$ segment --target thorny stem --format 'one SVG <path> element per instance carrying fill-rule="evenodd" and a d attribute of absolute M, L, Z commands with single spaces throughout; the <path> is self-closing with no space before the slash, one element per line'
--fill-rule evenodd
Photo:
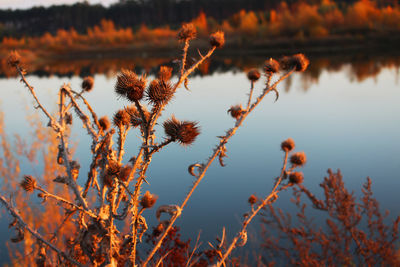
<path fill-rule="evenodd" d="M 33 87 L 29 84 L 25 77 L 24 71 L 18 66 L 17 64 L 16 69 L 21 78 L 21 80 L 26 86 L 29 90 L 36 102 L 38 106 L 38 108 L 40 108 L 48 118 L 50 120 L 49 125 L 50 126 L 57 132 L 61 130 L 61 127 L 56 121 L 44 107 L 40 102 L 36 95 L 36 94 Z"/>
<path fill-rule="evenodd" d="M 144 162 L 139 175 L 138 180 L 135 186 L 133 203 L 132 212 L 134 215 L 134 219 L 133 226 L 134 228 L 139 218 L 136 214 L 137 214 L 137 203 L 139 198 L 140 190 L 142 184 L 145 179 L 145 174 L 149 165 L 151 161 L 151 154 L 150 156 L 147 149 L 147 153 L 145 153 L 145 162 Z M 173 89 L 174 93 L 181 84 L 196 68 L 208 58 L 212 55 L 216 48 L 215 46 L 208 51 L 206 55 L 201 57 L 196 63 L 192 65 L 190 69 L 187 70 L 181 74 L 179 79 L 176 83 Z M 166 105 L 161 105 L 156 108 L 151 116 L 150 120 L 147 127 L 147 135 L 144 142 L 145 150 L 148 146 L 148 140 L 153 129 L 159 117 L 165 106 Z M 133 247 L 131 253 L 131 258 L 132 264 L 135 264 L 136 242 L 137 238 L 135 234 L 132 238 L 133 238 Z M 133 229 L 134 234 L 137 231 Z"/>
<path fill-rule="evenodd" d="M 187 39 L 186 38 L 185 43 L 183 48 L 183 52 L 181 64 L 180 76 L 182 77 L 184 73 L 186 62 L 188 49 L 189 47 L 189 40 Z"/>
<path fill-rule="evenodd" d="M 42 242 L 57 253 L 60 256 L 77 266 L 84 267 L 81 264 L 69 256 L 63 251 L 58 248 L 50 242 L 45 239 L 42 235 L 25 223 L 21 216 L 20 216 L 18 211 L 17 211 L 8 203 L 4 197 L 0 195 L 0 202 L 5 206 L 12 216 L 18 220 L 20 225 L 31 233 L 34 237 Z"/>
<path fill-rule="evenodd" d="M 86 210 L 79 206 L 78 206 L 71 202 L 63 198 L 56 195 L 54 195 L 50 193 L 44 189 L 38 186 L 37 186 L 34 188 L 45 194 L 43 197 L 49 197 L 54 199 L 59 202 L 69 205 L 75 209 L 80 211 L 88 215 L 93 218 L 97 218 L 97 217 L 94 213 L 89 210 Z"/>
<path fill-rule="evenodd" d="M 65 97 L 64 93 L 68 92 L 63 86 L 60 90 L 60 104 L 59 102 L 60 108 L 59 107 L 60 113 L 60 121 L 61 125 L 60 130 L 58 133 L 60 138 L 60 143 L 62 155 L 64 162 L 65 168 L 66 166 L 68 176 L 67 183 L 72 189 L 78 200 L 85 210 L 89 210 L 89 209 L 85 200 L 82 196 L 77 184 L 72 175 L 72 171 L 70 161 L 68 154 L 68 145 L 65 139 L 64 132 L 64 127 L 65 123 L 63 119 L 64 105 Z"/>
<path fill-rule="evenodd" d="M 88 132 L 92 137 L 94 143 L 96 143 L 98 139 L 98 135 L 92 127 L 90 123 L 89 117 L 84 113 L 75 100 L 73 95 L 72 95 L 70 87 L 68 85 L 64 85 L 61 89 L 62 90 L 64 90 L 69 97 L 71 101 L 71 102 L 75 109 L 79 117 L 80 117 Z"/>
<path fill-rule="evenodd" d="M 251 102 L 252 96 L 254 89 L 254 81 L 251 81 L 251 87 L 250 89 L 248 101 L 246 109 L 247 110 L 249 109 Z"/>
<path fill-rule="evenodd" d="M 284 174 L 286 169 L 288 156 L 288 152 L 286 150 L 280 176 L 278 178 L 270 194 L 258 205 L 257 209 L 253 210 L 253 207 L 251 213 L 243 223 L 241 231 L 235 236 L 230 245 L 221 258 L 221 260 L 217 263 L 217 267 L 221 266 L 225 261 L 225 260 L 236 246 L 237 242 L 245 236 L 247 227 L 260 210 L 268 204 L 274 201 L 278 198 L 278 193 L 284 190 L 290 186 L 285 184 L 279 191 L 278 188 L 284 178 Z"/>
<path fill-rule="evenodd" d="M 214 150 L 213 154 L 209 158 L 207 162 L 203 165 L 197 178 L 191 189 L 180 206 L 179 209 L 180 212 L 175 213 L 175 215 L 171 217 L 169 224 L 163 233 L 144 262 L 142 266 L 145 267 L 149 262 L 160 247 L 163 241 L 174 224 L 177 218 L 180 217 L 181 213 L 194 191 L 200 183 L 212 162 L 215 160 L 220 153 L 222 148 L 235 133 L 242 124 L 245 119 L 254 109 L 271 90 L 275 89 L 278 84 L 294 72 L 294 68 L 292 70 L 281 76 L 273 85 L 269 87 L 267 86 L 265 89 L 252 105 L 248 109 L 236 122 L 235 127 L 227 131 L 226 135 L 222 137 L 218 146 Z"/>
<path fill-rule="evenodd" d="M 221 259 L 217 264 L 216 266 L 219 267 L 225 262 L 225 260 L 236 246 L 237 242 L 241 239 L 242 239 L 246 232 L 247 227 L 260 210 L 268 204 L 274 201 L 278 198 L 278 193 L 288 188 L 291 185 L 284 185 L 280 190 L 276 190 L 276 186 L 272 191 L 262 202 L 250 215 L 247 219 L 243 222 L 241 231 L 240 231 L 232 241 L 230 245 L 223 255 Z M 276 185 L 277 187 L 280 183 Z"/>
<path fill-rule="evenodd" d="M 82 93 L 79 93 L 71 89 L 71 92 L 75 94 L 77 97 L 81 98 L 84 103 L 90 112 L 92 116 L 94 122 L 98 129 L 100 129 L 100 125 L 98 121 L 97 115 L 96 114 L 89 103 L 86 99 L 86 98 L 82 96 Z"/>

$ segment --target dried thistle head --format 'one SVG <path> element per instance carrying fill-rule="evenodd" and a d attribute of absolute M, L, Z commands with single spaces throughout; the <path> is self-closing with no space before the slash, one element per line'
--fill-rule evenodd
<path fill-rule="evenodd" d="M 210 35 L 210 43 L 212 47 L 220 48 L 224 46 L 225 42 L 225 39 L 224 32 L 220 31 L 218 31 Z"/>
<path fill-rule="evenodd" d="M 172 117 L 164 122 L 163 125 L 165 133 L 165 134 L 173 140 L 175 140 L 177 137 L 179 130 L 179 129 L 181 122 L 173 116 Z"/>
<path fill-rule="evenodd" d="M 118 175 L 119 179 L 125 182 L 128 180 L 132 170 L 132 166 L 131 165 L 127 165 L 125 166 L 120 168 L 119 174 Z"/>
<path fill-rule="evenodd" d="M 111 126 L 111 123 L 108 117 L 106 116 L 104 116 L 99 119 L 99 123 L 100 127 L 103 132 L 107 131 Z"/>
<path fill-rule="evenodd" d="M 155 195 L 150 193 L 149 191 L 146 191 L 144 195 L 142 197 L 140 201 L 140 205 L 145 209 L 152 208 L 156 202 L 158 198 L 159 197 Z"/>
<path fill-rule="evenodd" d="M 270 75 L 279 71 L 280 67 L 280 65 L 278 61 L 274 59 L 271 58 L 265 62 L 264 69 L 265 74 Z"/>
<path fill-rule="evenodd" d="M 137 109 L 134 105 L 132 105 L 127 107 L 126 106 L 125 111 L 129 114 L 130 118 L 130 122 L 133 127 L 136 127 L 142 124 L 142 119 L 141 115 Z M 146 121 L 149 121 L 151 115 L 149 111 L 147 110 L 145 106 L 142 105 L 142 110 L 144 114 Z"/>
<path fill-rule="evenodd" d="M 32 191 L 36 188 L 37 184 L 36 180 L 31 176 L 27 175 L 25 175 L 23 181 L 21 181 L 20 186 L 27 192 L 34 192 Z"/>
<path fill-rule="evenodd" d="M 125 109 L 121 109 L 115 113 L 113 117 L 113 121 L 114 125 L 118 127 L 129 126 L 130 122 L 130 115 L 126 111 Z"/>
<path fill-rule="evenodd" d="M 93 89 L 94 83 L 94 78 L 90 76 L 88 76 L 84 78 L 82 82 L 82 89 L 87 92 L 91 91 Z"/>
<path fill-rule="evenodd" d="M 147 91 L 147 99 L 154 105 L 164 105 L 168 103 L 172 98 L 174 93 L 174 89 L 170 82 L 167 80 L 160 79 L 156 79 L 151 82 L 149 87 Z"/>
<path fill-rule="evenodd" d="M 21 61 L 21 57 L 18 52 L 14 50 L 15 51 L 11 51 L 8 56 L 7 61 L 7 62 L 10 66 L 15 67 L 19 65 Z"/>
<path fill-rule="evenodd" d="M 290 173 L 289 177 L 289 181 L 294 184 L 298 184 L 303 182 L 304 178 L 304 176 L 302 172 L 294 172 Z"/>
<path fill-rule="evenodd" d="M 295 147 L 295 143 L 293 139 L 292 138 L 288 138 L 288 139 L 282 142 L 281 145 L 281 149 L 286 152 L 288 152 L 292 151 Z"/>
<path fill-rule="evenodd" d="M 117 176 L 119 173 L 121 168 L 118 162 L 114 161 L 109 161 L 106 171 L 107 174 L 111 176 Z"/>
<path fill-rule="evenodd" d="M 231 108 L 226 112 L 230 113 L 231 116 L 237 120 L 238 119 L 241 117 L 243 110 L 241 105 L 234 105 L 236 106 L 231 106 Z"/>
<path fill-rule="evenodd" d="M 198 135 L 200 134 L 199 127 L 198 127 L 196 122 L 185 121 L 179 122 L 181 121 L 177 120 L 173 115 L 172 118 L 164 122 L 163 125 L 165 132 L 168 137 L 174 141 L 178 141 L 180 144 L 185 146 L 193 143 Z"/>
<path fill-rule="evenodd" d="M 294 165 L 293 166 L 299 167 L 303 166 L 306 162 L 307 160 L 306 156 L 304 152 L 295 152 L 297 153 L 293 153 L 290 158 L 290 162 Z"/>
<path fill-rule="evenodd" d="M 196 38 L 197 32 L 196 27 L 191 23 L 185 23 L 187 24 L 182 24 L 182 25 L 178 33 L 178 40 L 182 42 L 188 41 L 192 39 Z"/>
<path fill-rule="evenodd" d="M 248 79 L 253 82 L 259 81 L 258 80 L 260 77 L 260 72 L 256 69 L 251 69 L 247 74 Z"/>
<path fill-rule="evenodd" d="M 129 70 L 123 69 L 120 74 L 117 78 L 117 82 L 115 86 L 115 92 L 119 95 L 124 97 L 131 101 L 138 101 L 142 99 L 146 85 L 147 82 L 144 76 L 138 77 L 138 75 L 134 72 Z"/>
<path fill-rule="evenodd" d="M 295 71 L 302 72 L 306 70 L 309 64 L 309 60 L 303 55 L 305 54 L 296 54 L 292 56 L 289 56 L 291 57 L 286 56 L 280 59 L 280 63 L 283 70 L 288 71 L 294 69 Z"/>
<path fill-rule="evenodd" d="M 254 205 L 257 201 L 257 197 L 255 195 L 251 195 L 248 200 L 248 201 L 250 205 Z"/>
<path fill-rule="evenodd" d="M 172 75 L 172 69 L 173 71 L 172 67 L 165 66 L 161 66 L 159 71 L 158 73 L 158 77 L 160 80 L 169 81 Z"/>

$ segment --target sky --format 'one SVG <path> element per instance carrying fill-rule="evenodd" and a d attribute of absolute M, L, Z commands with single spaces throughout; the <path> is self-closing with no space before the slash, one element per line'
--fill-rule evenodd
<path fill-rule="evenodd" d="M 7 8 L 16 9 L 24 9 L 29 8 L 35 6 L 48 6 L 55 5 L 68 4 L 72 4 L 78 2 L 83 2 L 83 0 L 77 1 L 79 0 L 0 0 L 0 9 L 9 9 Z M 96 4 L 100 3 L 105 6 L 107 6 L 113 3 L 117 2 L 117 0 L 89 0 L 87 1 L 91 4 Z"/>

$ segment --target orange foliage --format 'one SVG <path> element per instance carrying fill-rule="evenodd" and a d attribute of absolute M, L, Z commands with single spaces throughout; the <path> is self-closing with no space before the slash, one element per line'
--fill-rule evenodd
<path fill-rule="evenodd" d="M 206 14 L 202 11 L 201 11 L 198 16 L 194 19 L 193 18 L 192 23 L 197 29 L 197 31 L 199 35 L 205 35 L 209 34 L 209 32 Z"/>

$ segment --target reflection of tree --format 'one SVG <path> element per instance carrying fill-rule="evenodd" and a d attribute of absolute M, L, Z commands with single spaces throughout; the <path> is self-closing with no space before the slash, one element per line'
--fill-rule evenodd
<path fill-rule="evenodd" d="M 77 75 L 83 77 L 90 75 L 101 73 L 110 77 L 116 74 L 120 69 L 135 66 L 136 71 L 155 75 L 161 65 L 175 66 L 175 58 L 167 55 L 163 57 L 143 57 L 121 58 L 112 58 L 69 60 L 53 60 L 34 64 L 35 60 L 28 60 L 34 56 L 28 53 L 26 57 L 29 62 L 31 73 L 43 77 L 51 75 L 64 76 L 72 76 Z M 319 82 L 319 78 L 324 71 L 332 73 L 345 71 L 349 72 L 348 76 L 351 81 L 355 80 L 360 82 L 368 78 L 374 78 L 380 74 L 383 69 L 390 68 L 398 69 L 400 65 L 400 56 L 382 55 L 378 55 L 367 57 L 366 59 L 364 55 L 356 56 L 346 56 L 314 58 L 307 71 L 301 74 L 302 87 L 306 91 L 311 85 Z M 220 73 L 241 71 L 245 71 L 255 66 L 263 67 L 264 61 L 257 56 L 246 56 L 227 57 L 221 56 L 206 62 L 194 75 L 211 75 L 215 73 Z M 3 58 L 0 65 L 2 76 L 10 76 L 10 71 L 4 59 Z M 286 81 L 286 90 L 290 90 L 290 79 Z M 189 58 L 193 61 L 196 57 L 193 51 Z"/>
<path fill-rule="evenodd" d="M 26 169 L 29 165 L 36 166 L 38 161 L 43 164 L 41 170 L 36 169 L 39 185 L 46 185 L 46 190 L 73 202 L 73 197 L 65 187 L 51 181 L 60 174 L 62 173 L 62 167 L 53 159 L 57 157 L 58 149 L 57 145 L 58 141 L 56 136 L 49 127 L 44 127 L 36 115 L 32 115 L 27 118 L 32 131 L 29 142 L 24 141 L 20 136 L 16 135 L 14 140 L 8 137 L 5 130 L 4 119 L 4 114 L 0 112 L 0 177 L 3 179 L 1 183 L 3 192 L 12 192 L 14 204 L 20 212 L 20 216 L 30 225 L 34 228 L 44 230 L 41 232 L 46 233 L 47 239 L 52 241 L 55 245 L 61 248 L 67 248 L 69 233 L 73 233 L 77 230 L 74 223 L 69 220 L 62 223 L 68 212 L 64 212 L 64 208 L 58 205 L 54 205 L 54 201 L 50 199 L 32 196 L 20 189 L 19 185 L 21 174 L 21 169 Z M 15 224 L 17 237 L 10 239 L 16 241 L 23 237 L 24 241 L 22 246 L 11 243 L 7 243 L 13 266 L 35 266 L 38 262 L 34 260 L 40 258 L 39 255 L 45 251 L 43 246 L 32 236 L 18 231 L 18 224 Z M 58 236 L 64 236 L 68 239 L 59 239 Z M 42 201 L 41 206 L 36 202 Z"/>

